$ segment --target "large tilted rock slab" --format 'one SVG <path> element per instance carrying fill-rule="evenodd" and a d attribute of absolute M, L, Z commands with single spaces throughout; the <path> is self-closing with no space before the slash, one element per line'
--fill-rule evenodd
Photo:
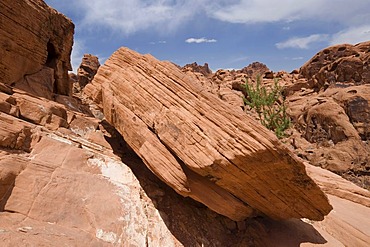
<path fill-rule="evenodd" d="M 0 6 L 0 82 L 15 85 L 26 90 L 30 88 L 34 88 L 35 82 L 40 87 L 48 87 L 55 93 L 67 95 L 71 94 L 71 87 L 68 78 L 68 70 L 71 70 L 70 57 L 73 41 L 74 25 L 68 18 L 47 6 L 42 0 L 1 0 Z M 48 86 L 42 83 L 50 74 L 52 78 Z M 54 70 L 48 73 L 46 68 Z M 36 81 L 32 79 L 32 75 L 36 76 Z"/>
<path fill-rule="evenodd" d="M 240 220 L 258 213 L 275 219 L 296 218 L 305 218 L 321 220 L 331 211 L 327 198 L 319 188 L 306 174 L 304 166 L 299 159 L 283 146 L 273 134 L 241 111 L 236 110 L 213 95 L 203 91 L 200 87 L 172 63 L 159 61 L 149 55 L 144 56 L 125 48 L 121 48 L 113 54 L 99 70 L 92 84 L 87 85 L 84 93 L 102 105 L 106 119 L 117 128 L 127 142 L 142 159 L 152 172 L 183 196 L 189 196 L 203 203 L 213 210 L 234 220 Z"/>

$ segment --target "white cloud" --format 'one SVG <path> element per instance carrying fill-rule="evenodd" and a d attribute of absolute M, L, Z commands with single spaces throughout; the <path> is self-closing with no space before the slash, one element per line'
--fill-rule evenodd
<path fill-rule="evenodd" d="M 203 43 L 214 43 L 218 41 L 215 39 L 209 39 L 202 37 L 204 38 L 189 38 L 184 41 L 187 43 L 198 43 L 196 44 Z"/>
<path fill-rule="evenodd" d="M 165 44 L 168 42 L 166 41 L 156 41 L 158 42 L 153 41 L 152 42 L 148 43 L 152 45 L 161 44 Z"/>
<path fill-rule="evenodd" d="M 233 23 L 247 23 L 270 22 L 284 21 L 289 22 L 296 20 L 313 20 L 334 21 L 344 24 L 356 23 L 370 21 L 370 16 L 369 12 L 370 6 L 370 1 L 366 0 L 352 0 L 349 4 L 348 0 L 310 0 L 306 1 L 286 0 L 280 0 L 277 2 L 274 0 L 241 0 L 236 3 L 222 6 L 218 4 L 211 5 L 213 9 L 212 14 L 214 18 Z"/>
<path fill-rule="evenodd" d="M 329 45 L 342 44 L 347 43 L 351 44 L 355 44 L 366 41 L 370 41 L 370 25 L 361 25 L 363 26 L 354 27 L 343 30 L 337 33 L 331 35 L 327 34 L 315 34 L 305 37 L 294 37 L 282 42 L 277 43 L 276 46 L 279 49 L 291 48 L 304 49 L 309 49 L 312 44 L 319 42 L 325 42 Z"/>
<path fill-rule="evenodd" d="M 347 29 L 333 35 L 330 41 L 330 45 L 346 43 L 354 44 L 365 41 L 369 41 L 370 39 L 370 25 L 364 25 L 362 26 L 354 27 Z"/>
<path fill-rule="evenodd" d="M 113 30 L 121 32 L 125 34 L 131 34 L 140 31 L 150 29 L 154 29 L 161 32 L 175 31 L 179 26 L 188 21 L 195 15 L 204 9 L 204 3 L 211 0 L 151 0 L 153 1 L 142 0 L 76 0 L 75 5 L 80 9 L 84 15 L 82 23 L 85 27 L 107 27 Z"/>
<path fill-rule="evenodd" d="M 311 44 L 318 42 L 328 41 L 329 37 L 327 34 L 315 34 L 305 37 L 294 37 L 287 40 L 286 41 L 277 43 L 276 46 L 279 49 L 292 48 L 305 49 L 309 49 Z"/>
<path fill-rule="evenodd" d="M 82 58 L 84 54 L 85 47 L 84 43 L 80 40 L 79 39 L 75 39 L 74 42 L 72 49 L 71 60 L 72 69 L 74 73 L 76 73 L 82 61 Z"/>
<path fill-rule="evenodd" d="M 140 31 L 151 29 L 161 32 L 176 31 L 180 26 L 193 20 L 195 15 L 201 15 L 215 18 L 222 21 L 234 23 L 255 23 L 278 22 L 292 22 L 296 20 L 334 22 L 347 28 L 365 23 L 370 23 L 370 0 L 351 0 L 350 4 L 347 0 L 310 0 L 306 1 L 286 0 L 279 0 L 278 3 L 274 0 L 150 0 L 75 0 L 72 5 L 67 1 L 45 0 L 62 10 L 70 10 L 83 19 L 81 24 L 93 31 L 97 28 L 107 28 L 127 34 L 131 34 Z"/>

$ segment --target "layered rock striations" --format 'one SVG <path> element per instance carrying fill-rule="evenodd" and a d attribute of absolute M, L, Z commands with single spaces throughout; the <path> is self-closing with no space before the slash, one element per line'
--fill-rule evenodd
<path fill-rule="evenodd" d="M 329 210 L 326 199 L 304 172 L 302 164 L 256 123 L 238 113 L 235 106 L 220 103 L 218 89 L 215 96 L 205 93 L 212 78 L 217 78 L 217 87 L 223 84 L 232 91 L 236 89 L 240 79 L 237 72 L 220 71 L 218 77 L 192 76 L 190 70 L 183 74 L 170 63 L 160 62 L 149 56 L 141 56 L 126 50 L 118 51 L 101 71 L 95 81 L 84 89 L 85 95 L 76 94 L 72 98 L 60 88 L 71 89 L 68 80 L 55 85 L 55 69 L 42 65 L 40 71 L 36 60 L 34 65 L 38 72 L 26 75 L 20 67 L 28 68 L 29 49 L 20 49 L 6 55 L 18 59 L 20 64 L 1 56 L 0 82 L 0 242 L 2 246 L 241 246 L 315 246 L 324 244 L 330 246 L 367 246 L 370 242 L 370 193 L 326 170 L 306 164 L 304 166 L 308 174 L 325 193 L 334 209 L 320 222 L 302 219 L 273 220 L 267 217 L 250 218 L 237 222 L 214 212 L 196 201 L 183 197 L 157 178 L 127 144 L 117 130 L 105 120 L 103 114 L 94 103 L 87 105 L 88 99 L 78 97 L 88 95 L 107 110 L 107 118 L 115 123 L 147 165 L 154 160 L 159 166 L 149 166 L 161 179 L 177 176 L 179 180 L 172 179 L 172 186 L 181 193 L 207 203 L 217 209 L 236 215 L 264 213 L 248 206 L 229 191 L 239 191 L 242 180 L 250 186 L 241 191 L 264 193 L 267 187 L 272 194 L 260 194 L 253 198 L 258 202 L 262 195 L 270 196 L 267 201 L 278 208 L 268 211 L 269 215 L 278 218 L 301 209 L 300 215 L 307 215 L 310 208 L 320 205 L 322 210 Z M 19 31 L 39 27 L 40 19 L 55 12 L 53 28 L 57 31 L 53 39 L 61 42 L 70 36 L 65 36 L 65 24 L 71 23 L 60 14 L 50 9 L 41 1 L 4 1 L 0 3 L 0 32 L 4 33 L 3 19 L 11 16 L 15 20 L 19 19 L 19 26 L 8 22 Z M 351 141 L 365 140 L 367 112 L 364 99 L 368 97 L 363 84 L 357 88 L 349 87 L 342 91 L 335 87 L 327 90 L 318 98 L 331 97 L 342 106 L 355 129 L 342 131 Z M 297 75 L 279 74 L 295 98 L 299 92 L 311 102 L 318 94 L 297 87 L 306 82 Z M 144 101 L 116 90 L 117 79 L 122 76 L 119 82 L 137 82 L 123 87 L 138 90 Z M 0 37 L 1 44 L 17 44 L 17 37 Z M 300 201 L 303 197 L 312 201 L 322 199 L 322 205 L 318 200 L 303 210 Z M 342 139 L 342 132 L 330 131 L 335 140 Z M 280 210 L 289 202 L 298 202 L 296 207 Z M 4 75 L 11 74 L 24 80 L 15 82 Z M 241 172 L 222 177 L 227 169 Z M 46 47 L 34 50 L 46 54 L 51 51 Z M 235 159 L 227 159 L 239 152 L 245 154 Z M 209 166 L 207 162 L 219 156 L 225 154 Z M 67 67 L 63 67 L 58 73 L 67 74 Z M 165 103 L 157 115 L 158 103 Z M 269 165 L 269 155 L 277 160 Z M 278 196 L 285 201 L 276 206 Z M 70 51 L 71 43 L 66 42 L 65 49 Z M 253 151 L 265 152 L 265 158 Z M 236 183 L 227 183 L 236 175 Z M 124 74 L 121 69 L 122 64 L 128 70 Z M 283 163 L 290 159 L 289 169 Z M 141 113 L 144 109 L 155 115 Z M 121 61 L 113 67 L 111 61 Z M 167 170 L 157 170 L 167 164 Z M 88 72 L 87 79 L 91 80 L 92 74 Z M 106 82 L 112 78 L 112 87 Z M 49 33 L 47 28 L 39 34 Z M 124 101 L 130 103 L 125 110 Z M 47 20 L 43 27 L 50 27 Z M 251 165 L 240 168 L 252 161 Z M 294 143 L 299 145 L 301 138 Z"/>
<path fill-rule="evenodd" d="M 253 215 L 265 215 L 275 219 L 298 218 L 307 218 L 321 220 L 331 209 L 326 197 L 317 186 L 306 174 L 302 162 L 278 141 L 274 135 L 260 124 L 244 114 L 241 110 L 232 110 L 230 106 L 213 95 L 206 92 L 171 63 L 159 61 L 149 55 L 143 56 L 126 48 L 121 48 L 100 68 L 92 83 L 85 88 L 85 93 L 101 105 L 106 118 L 121 133 L 125 140 L 155 174 L 182 195 L 191 197 L 217 212 L 235 220 L 240 220 Z"/>
<path fill-rule="evenodd" d="M 5 0 L 0 3 L 0 75 L 0 79 L 2 83 L 14 85 L 27 91 L 32 90 L 36 93 L 40 90 L 55 93 L 66 95 L 70 95 L 72 89 L 68 79 L 68 70 L 71 70 L 70 57 L 73 42 L 74 24 L 63 15 L 52 9 L 41 0 L 24 1 L 22 0 Z M 35 91 L 38 86 L 41 89 Z"/>
<path fill-rule="evenodd" d="M 120 156 L 114 154 L 120 151 L 111 147 L 125 145 L 115 137 L 112 127 L 94 118 L 88 113 L 80 112 L 44 98 L 39 98 L 17 89 L 12 89 L 11 94 L 0 89 L 0 238 L 0 242 L 5 246 L 124 246 L 128 245 L 141 246 L 183 246 L 171 232 L 167 221 L 163 220 L 168 213 L 165 209 L 160 214 L 154 203 L 155 199 L 173 205 L 181 205 L 184 212 L 178 211 L 185 218 L 193 220 L 192 210 L 179 198 L 173 197 L 170 202 L 166 191 L 152 182 L 150 188 L 145 191 L 131 169 L 123 163 Z M 209 220 L 219 227 L 207 235 L 207 239 L 212 239 L 211 235 L 220 236 L 213 239 L 217 243 L 230 236 L 222 235 L 226 228 L 219 222 L 223 219 L 215 218 Z M 196 236 L 193 241 L 197 241 L 196 229 L 183 229 L 184 237 L 188 234 Z M 151 199 L 147 193 L 157 195 Z M 200 215 L 207 215 L 202 208 Z M 68 104 L 74 104 L 72 98 Z M 136 162 L 132 158 L 129 163 Z M 207 229 L 207 224 L 202 226 Z M 209 221 L 204 218 L 203 222 Z M 150 182 L 147 178 L 146 183 Z"/>

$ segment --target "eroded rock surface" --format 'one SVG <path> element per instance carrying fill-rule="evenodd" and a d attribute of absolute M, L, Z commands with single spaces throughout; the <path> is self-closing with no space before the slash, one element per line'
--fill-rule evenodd
<path fill-rule="evenodd" d="M 202 66 L 203 65 L 198 65 L 195 61 L 194 63 L 185 65 L 182 69 L 184 71 L 190 71 L 200 73 L 207 77 L 213 74 L 209 67 L 208 63 L 206 63 Z"/>
<path fill-rule="evenodd" d="M 317 54 L 300 69 L 291 73 L 282 71 L 273 73 L 271 78 L 267 69 L 261 80 L 262 85 L 268 87 L 274 84 L 274 79 L 278 79 L 279 84 L 284 88 L 283 93 L 286 99 L 287 111 L 293 122 L 292 127 L 286 132 L 291 136 L 285 141 L 290 147 L 300 157 L 308 160 L 313 164 L 335 172 L 364 188 L 370 189 L 369 157 L 370 149 L 369 134 L 370 112 L 369 80 L 367 76 L 368 71 L 369 41 L 354 46 L 350 45 L 339 45 L 327 48 Z M 252 111 L 244 106 L 242 98 L 245 93 L 243 86 L 247 77 L 249 83 L 255 83 L 255 78 L 251 77 L 242 70 L 219 70 L 208 78 L 198 76 L 187 71 L 188 75 L 201 81 L 200 85 L 208 91 L 216 95 L 221 99 L 235 106 L 244 108 L 247 114 L 258 120 L 258 116 Z M 341 71 L 342 67 L 335 67 L 336 61 L 344 57 L 349 59 L 353 58 L 362 60 L 362 69 L 352 66 L 347 66 L 345 72 Z M 349 75 L 358 74 L 362 81 L 345 80 L 338 74 L 345 73 Z M 317 76 L 321 73 L 326 74 L 330 66 L 335 69 L 331 71 L 333 77 Z M 256 68 L 256 74 L 260 66 L 250 66 L 250 74 L 253 74 L 252 68 Z M 320 78 L 326 79 L 320 82 Z"/>
<path fill-rule="evenodd" d="M 321 51 L 300 68 L 300 74 L 312 82 L 312 83 L 317 89 L 321 89 L 323 87 L 327 87 L 332 84 L 341 83 L 356 85 L 368 84 L 370 80 L 370 41 L 368 42 L 364 42 L 356 45 L 344 44 L 329 47 Z"/>
<path fill-rule="evenodd" d="M 235 220 L 239 220 L 258 214 L 266 215 L 274 219 L 301 218 L 322 219 L 331 209 L 325 196 L 307 175 L 301 161 L 279 142 L 275 136 L 260 124 L 247 116 L 240 110 L 230 110 L 230 106 L 211 94 L 206 92 L 171 63 L 159 61 L 149 55 L 143 56 L 126 48 L 121 48 L 102 66 L 91 84 L 86 87 L 85 93 L 101 104 L 106 118 L 122 135 L 126 141 L 156 175 L 182 195 L 191 197 L 217 212 Z"/>
<path fill-rule="evenodd" d="M 345 174 L 350 172 L 358 175 L 362 172 L 365 179 L 363 186 L 368 186 L 366 180 L 366 174 L 369 169 L 370 160 L 368 155 L 370 151 L 368 143 L 369 127 L 368 107 L 366 107 L 369 103 L 369 85 L 362 85 L 343 88 L 334 86 L 329 88 L 324 92 L 318 93 L 305 91 L 294 95 L 288 98 L 289 100 L 290 113 L 304 141 L 300 141 L 300 136 L 292 136 L 293 144 L 301 153 L 300 155 L 311 161 L 314 164 L 325 168 L 340 174 Z M 300 96 L 305 93 L 305 97 Z"/>
<path fill-rule="evenodd" d="M 73 89 L 74 93 L 79 93 L 87 84 L 91 82 L 98 70 L 100 66 L 99 60 L 97 56 L 90 54 L 84 54 L 81 64 L 77 70 L 77 74 L 75 78 L 75 82 L 73 85 Z"/>
<path fill-rule="evenodd" d="M 70 57 L 73 42 L 74 24 L 63 15 L 52 9 L 41 0 L 33 0 L 29 1 L 17 0 L 5 0 L 0 2 L 0 21 L 1 25 L 0 34 L 0 82 L 7 84 L 11 84 L 27 90 L 26 91 L 32 90 L 37 93 L 42 94 L 45 87 L 50 88 L 52 93 L 56 93 L 66 95 L 70 95 L 72 87 L 68 82 L 68 70 L 71 70 Z"/>

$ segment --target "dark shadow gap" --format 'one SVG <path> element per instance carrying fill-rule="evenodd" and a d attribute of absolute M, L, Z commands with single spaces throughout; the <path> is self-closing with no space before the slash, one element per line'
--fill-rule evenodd
<path fill-rule="evenodd" d="M 47 58 L 45 63 L 45 67 L 46 66 L 53 69 L 54 71 L 54 80 L 53 89 L 53 93 L 58 93 L 58 86 L 56 82 L 57 80 L 57 64 L 59 57 L 54 45 L 49 41 L 47 44 Z"/>
<path fill-rule="evenodd" d="M 0 179 L 0 212 L 4 212 L 5 206 L 7 203 L 7 202 L 11 195 L 14 188 L 15 184 L 16 175 L 12 174 L 8 174 L 8 175 L 2 178 L 1 176 Z"/>

